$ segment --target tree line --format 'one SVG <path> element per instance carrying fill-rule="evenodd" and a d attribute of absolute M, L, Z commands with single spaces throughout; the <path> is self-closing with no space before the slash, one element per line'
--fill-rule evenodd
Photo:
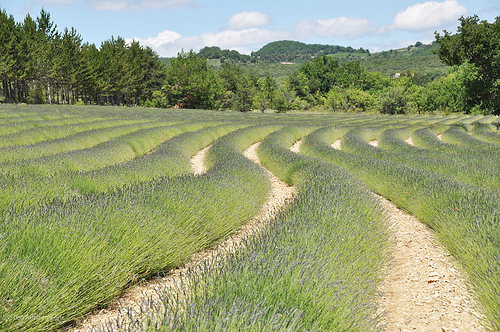
<path fill-rule="evenodd" d="M 369 72 L 358 62 L 340 62 L 329 55 L 322 55 L 304 64 L 278 84 L 269 74 L 265 77 L 259 77 L 251 72 L 246 72 L 236 64 L 224 62 L 220 70 L 209 68 L 206 58 L 197 56 L 193 51 L 179 54 L 171 63 L 167 70 L 166 82 L 158 105 L 194 108 L 229 109 L 241 111 L 273 109 L 283 113 L 292 110 L 311 110 L 353 112 L 375 111 L 387 114 L 401 114 L 434 112 L 438 111 L 443 113 L 462 112 L 473 114 L 500 114 L 500 17 L 493 23 L 478 20 L 477 16 L 460 19 L 459 35 L 451 35 L 445 32 L 443 37 L 436 32 L 436 38 L 441 47 L 436 52 L 441 60 L 451 66 L 447 74 L 430 81 L 418 73 L 407 70 L 393 77 L 384 76 L 379 72 Z"/>
<path fill-rule="evenodd" d="M 331 56 L 323 54 L 310 61 L 304 63 L 279 83 L 269 75 L 261 77 L 251 71 L 246 71 L 234 62 L 225 61 L 219 69 L 210 68 L 205 57 L 192 51 L 179 53 L 167 66 L 165 85 L 152 102 L 152 106 L 184 108 L 201 108 L 219 110 L 229 109 L 243 111 L 272 109 L 282 113 L 292 110 L 306 110 L 356 112 L 378 112 L 388 114 L 402 114 L 436 112 L 448 113 L 461 112 L 472 114 L 500 114 L 500 17 L 492 24 L 474 17 L 460 19 L 459 33 L 455 36 L 445 32 L 443 37 L 436 32 L 436 40 L 440 47 L 435 52 L 442 61 L 450 66 L 447 75 L 431 77 L 428 73 L 422 74 L 408 70 L 391 77 L 372 71 L 368 71 L 358 62 L 341 62 Z"/>
<path fill-rule="evenodd" d="M 158 56 L 150 47 L 142 47 L 138 42 L 126 43 L 122 37 L 112 37 L 97 48 L 95 44 L 83 43 L 82 38 L 74 28 L 65 28 L 63 32 L 57 31 L 57 25 L 50 19 L 50 14 L 42 9 L 38 17 L 34 19 L 28 14 L 22 23 L 15 22 L 13 16 L 7 14 L 5 10 L 0 11 L 0 69 L 1 91 L 6 102 L 47 103 L 75 103 L 115 105 L 137 105 L 142 104 L 153 97 L 154 92 L 160 90 L 165 78 L 164 66 L 158 61 Z"/>
<path fill-rule="evenodd" d="M 452 35 L 445 31 L 443 36 L 436 32 L 436 40 L 440 47 L 436 52 L 439 58 L 451 67 L 446 75 L 430 80 L 417 72 L 407 70 L 394 77 L 388 77 L 378 72 L 368 71 L 358 62 L 342 62 L 324 53 L 305 63 L 278 83 L 270 74 L 260 77 L 254 72 L 244 70 L 233 58 L 237 53 L 229 51 L 223 54 L 226 59 L 218 69 L 210 67 L 206 57 L 210 54 L 222 54 L 219 47 L 207 47 L 200 53 L 182 51 L 165 66 L 151 48 L 143 47 L 134 41 L 128 44 L 122 37 L 112 37 L 97 48 L 94 44 L 84 43 L 74 28 L 58 32 L 48 13 L 43 10 L 35 20 L 28 15 L 22 23 L 17 23 L 4 11 L 0 12 L 0 88 L 6 102 L 53 103 L 116 105 L 247 111 L 253 110 L 286 112 L 292 110 L 311 110 L 353 112 L 374 111 L 389 114 L 417 113 L 441 111 L 445 113 L 458 112 L 477 114 L 500 114 L 500 17 L 493 23 L 482 21 L 476 16 L 460 19 L 459 34 Z M 275 46 L 294 44 L 279 42 Z"/>
<path fill-rule="evenodd" d="M 308 44 L 296 41 L 284 40 L 268 43 L 259 50 L 248 55 L 242 54 L 235 50 L 221 50 L 218 46 L 204 47 L 197 54 L 210 59 L 219 59 L 222 61 L 229 61 L 245 63 L 279 62 L 284 61 L 288 62 L 293 61 L 305 62 L 313 59 L 318 56 L 341 53 L 347 53 L 365 54 L 370 55 L 369 51 L 362 48 L 356 50 L 351 47 L 346 47 L 334 45 Z"/>
<path fill-rule="evenodd" d="M 249 55 L 241 54 L 235 50 L 221 50 L 220 47 L 214 46 L 208 47 L 208 46 L 201 49 L 197 54 L 208 59 L 218 59 L 222 61 L 226 61 L 226 60 L 235 62 L 244 63 L 257 63 L 257 58 Z"/>
<path fill-rule="evenodd" d="M 448 65 L 462 68 L 463 79 L 461 88 L 464 95 L 464 106 L 467 108 L 488 110 L 492 111 L 496 114 L 500 114 L 500 16 L 496 18 L 494 22 L 490 23 L 484 20 L 482 22 L 477 15 L 465 18 L 464 16 L 459 19 L 458 34 L 452 35 L 445 30 L 443 36 L 436 32 L 436 40 L 441 46 L 437 53 L 440 59 Z"/>

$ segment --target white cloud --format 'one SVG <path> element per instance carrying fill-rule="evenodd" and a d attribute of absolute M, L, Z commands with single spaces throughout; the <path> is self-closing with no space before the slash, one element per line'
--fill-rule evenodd
<path fill-rule="evenodd" d="M 192 50 L 197 51 L 206 46 L 217 46 L 223 49 L 237 50 L 241 53 L 250 54 L 249 49 L 253 49 L 256 46 L 260 47 L 267 43 L 277 40 L 290 38 L 292 34 L 288 31 L 274 31 L 260 27 L 271 25 L 272 21 L 270 17 L 257 11 L 251 12 L 246 11 L 232 16 L 228 22 L 226 28 L 218 32 L 208 32 L 195 36 L 182 36 L 177 32 L 166 30 L 160 33 L 155 37 L 150 37 L 146 39 L 133 38 L 142 45 L 149 46 L 161 56 L 168 57 L 174 57 L 182 50 L 187 51 Z"/>
<path fill-rule="evenodd" d="M 240 30 L 244 29 L 260 27 L 265 26 L 271 26 L 272 22 L 271 18 L 267 15 L 256 11 L 250 12 L 244 11 L 244 12 L 233 15 L 228 22 L 227 28 L 233 30 Z"/>
<path fill-rule="evenodd" d="M 136 11 L 146 9 L 156 9 L 161 8 L 178 9 L 188 7 L 192 7 L 196 6 L 196 0 L 87 0 L 86 2 L 91 10 L 102 11 Z"/>
<path fill-rule="evenodd" d="M 397 30 L 419 31 L 439 28 L 449 23 L 456 22 L 459 17 L 467 14 L 467 8 L 461 5 L 455 0 L 447 0 L 443 2 L 430 1 L 416 4 L 407 8 L 407 9 L 398 13 L 394 19 L 393 28 Z"/>
<path fill-rule="evenodd" d="M 133 38 L 144 46 L 149 46 L 161 56 L 166 57 L 174 57 L 183 49 L 188 52 L 191 49 L 197 51 L 206 46 L 217 46 L 223 49 L 233 49 L 237 50 L 241 53 L 250 53 L 249 49 L 253 46 L 261 46 L 272 41 L 291 38 L 291 34 L 287 31 L 272 31 L 267 29 L 253 28 L 248 29 L 234 30 L 225 30 L 215 33 L 212 32 L 204 33 L 198 36 L 182 36 L 176 32 L 167 30 L 160 33 L 155 37 L 150 37 L 146 39 Z M 133 39 L 126 39 L 129 42 Z"/>
<path fill-rule="evenodd" d="M 174 31 L 165 30 L 161 32 L 155 37 L 149 37 L 146 39 L 135 38 L 131 39 L 126 39 L 126 42 L 130 43 L 133 40 L 138 41 L 142 45 L 151 47 L 152 49 L 156 49 L 166 44 L 170 44 L 174 43 L 182 37 L 180 34 Z"/>
<path fill-rule="evenodd" d="M 223 49 L 237 50 L 241 53 L 249 54 L 251 50 L 255 50 L 272 41 L 288 39 L 299 40 L 311 37 L 340 37 L 349 40 L 356 37 L 382 35 L 386 38 L 392 31 L 401 30 L 419 32 L 416 40 L 411 40 L 410 44 L 418 40 L 423 41 L 428 39 L 432 40 L 432 36 L 428 37 L 429 29 L 436 29 L 455 21 L 462 15 L 467 14 L 467 9 L 455 0 L 446 0 L 442 2 L 430 1 L 411 6 L 397 14 L 392 24 L 377 26 L 368 18 L 342 17 L 315 20 L 305 19 L 296 24 L 293 31 L 285 30 L 272 30 L 263 27 L 273 24 L 270 17 L 257 11 L 237 13 L 231 17 L 224 28 L 217 32 L 207 32 L 192 36 L 183 36 L 175 31 L 165 30 L 156 36 L 145 39 L 134 38 L 141 44 L 150 47 L 163 57 L 174 57 L 182 50 L 187 51 L 192 50 L 197 51 L 206 46 L 217 46 Z M 196 2 L 196 0 L 100 0 L 102 10 L 114 6 L 115 10 L 129 10 L 131 4 L 137 5 L 160 6 L 172 5 L 177 2 L 186 5 Z M 401 45 L 401 40 L 395 40 L 386 44 L 374 44 L 362 46 L 377 50 Z M 409 39 L 403 42 L 408 45 Z"/>
<path fill-rule="evenodd" d="M 236 30 L 226 30 L 216 33 L 205 33 L 200 36 L 206 46 L 216 45 L 222 48 L 231 48 L 239 46 L 244 46 L 265 43 L 272 41 L 289 37 L 290 33 L 286 31 L 272 31 L 267 29 L 251 28 L 250 29 Z"/>
<path fill-rule="evenodd" d="M 394 23 L 381 26 L 375 26 L 373 22 L 367 18 L 345 17 L 339 17 L 317 20 L 305 19 L 294 25 L 295 33 L 299 39 L 303 39 L 314 36 L 325 37 L 344 37 L 348 40 L 358 37 L 370 35 L 386 35 L 395 30 L 404 30 L 417 32 L 440 28 L 456 21 L 461 16 L 467 14 L 467 8 L 461 5 L 455 0 L 445 0 L 444 2 L 430 1 L 413 5 L 398 13 L 394 19 Z"/>
<path fill-rule="evenodd" d="M 373 23 L 368 19 L 364 18 L 344 17 L 338 17 L 336 18 L 312 20 L 308 19 L 304 19 L 295 25 L 295 30 L 299 37 L 304 38 L 311 36 L 336 36 L 353 38 L 353 37 L 365 34 L 375 34 L 379 33 L 379 29 L 375 27 Z"/>

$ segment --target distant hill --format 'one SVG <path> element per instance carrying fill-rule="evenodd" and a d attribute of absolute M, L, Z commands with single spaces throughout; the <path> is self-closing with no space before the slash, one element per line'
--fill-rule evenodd
<path fill-rule="evenodd" d="M 359 61 L 368 71 L 379 72 L 387 76 L 393 76 L 397 73 L 402 73 L 408 70 L 421 76 L 426 76 L 429 81 L 445 74 L 448 67 L 438 59 L 437 55 L 432 52 L 440 47 L 438 43 L 427 45 L 418 42 L 405 48 L 374 53 L 362 48 L 358 49 L 347 47 L 332 45 L 308 44 L 295 41 L 276 41 L 265 45 L 259 50 L 248 55 L 241 54 L 234 50 L 223 50 L 215 46 L 202 48 L 197 54 L 208 59 L 211 66 L 216 68 L 220 66 L 222 62 L 227 61 L 238 63 L 248 71 L 253 71 L 258 77 L 264 77 L 268 73 L 277 80 L 281 81 L 293 71 L 299 68 L 302 63 L 309 61 L 323 54 L 331 56 L 342 62 Z M 167 66 L 171 58 L 159 58 Z"/>
<path fill-rule="evenodd" d="M 365 50 L 362 48 L 356 50 L 351 47 L 346 47 L 335 45 L 307 44 L 301 42 L 285 40 L 283 41 L 277 41 L 269 43 L 256 52 L 252 52 L 250 56 L 263 60 L 273 62 L 284 62 L 307 61 L 315 58 L 320 55 L 328 55 L 342 53 L 346 53 L 350 54 L 352 53 L 369 54 L 369 50 Z"/>
<path fill-rule="evenodd" d="M 438 56 L 432 52 L 440 47 L 436 42 L 429 45 L 425 45 L 418 42 L 414 45 L 411 45 L 405 48 L 374 53 L 368 56 L 352 54 L 348 55 L 343 58 L 337 57 L 342 61 L 360 61 L 368 71 L 376 71 L 386 75 L 390 76 L 410 70 L 422 75 L 441 76 L 447 72 L 448 66 L 440 61 Z"/>
<path fill-rule="evenodd" d="M 256 58 L 249 55 L 241 54 L 235 50 L 222 50 L 216 46 L 210 47 L 205 47 L 198 52 L 198 55 L 206 58 L 207 59 L 213 60 L 217 59 L 222 60 L 230 60 L 236 62 L 257 62 Z"/>

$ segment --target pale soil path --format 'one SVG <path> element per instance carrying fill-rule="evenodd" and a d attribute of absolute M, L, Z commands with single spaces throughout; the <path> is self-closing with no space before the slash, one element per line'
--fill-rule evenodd
<path fill-rule="evenodd" d="M 460 331 L 484 331 L 480 326 L 464 277 L 456 267 L 454 261 L 445 248 L 441 246 L 426 226 L 414 217 L 399 209 L 389 201 L 381 196 L 375 195 L 385 210 L 393 238 L 392 255 L 391 264 L 380 290 L 380 309 L 384 314 L 384 321 L 387 325 L 387 331 L 422 331 L 437 332 Z M 331 144 L 333 148 L 340 150 L 340 139 Z M 412 144 L 411 138 L 405 141 Z"/>
<path fill-rule="evenodd" d="M 100 326 L 103 331 L 103 324 L 116 327 L 116 318 L 120 317 L 122 326 L 127 324 L 127 317 L 131 316 L 138 320 L 142 315 L 140 306 L 144 303 L 159 302 L 159 294 L 167 290 L 173 292 L 179 292 L 179 287 L 186 287 L 186 276 L 198 266 L 202 265 L 205 261 L 222 257 L 227 253 L 240 248 L 242 240 L 258 233 L 284 205 L 293 200 L 296 193 L 296 189 L 279 180 L 276 176 L 264 168 L 271 182 L 272 189 L 268 199 L 257 216 L 241 227 L 234 235 L 220 243 L 213 249 L 197 253 L 192 256 L 189 262 L 169 272 L 166 277 L 142 282 L 132 287 L 117 300 L 112 303 L 108 308 L 97 311 L 78 322 L 76 327 L 72 329 L 73 332 L 86 331 L 97 331 Z M 207 171 L 202 164 L 208 148 L 205 148 L 195 155 L 191 161 L 193 169 L 198 175 Z M 256 150 L 260 143 L 256 143 L 244 151 L 244 155 L 251 160 L 260 165 Z"/>
<path fill-rule="evenodd" d="M 291 151 L 295 153 L 300 153 L 300 146 L 303 140 L 304 139 L 299 139 L 301 140 L 296 141 L 290 148 Z"/>
<path fill-rule="evenodd" d="M 261 165 L 256 150 L 260 143 L 260 142 L 254 144 L 244 151 L 245 157 L 262 166 L 264 170 L 268 176 L 271 182 L 272 187 L 270 196 L 268 200 L 264 205 L 261 210 L 261 220 L 268 220 L 272 218 L 276 213 L 280 209 L 288 202 L 291 201 L 297 192 L 295 187 L 289 185 L 279 179 L 271 172 Z"/>
<path fill-rule="evenodd" d="M 437 138 L 440 140 L 442 140 L 442 134 L 438 134 L 440 135 L 437 135 Z"/>
<path fill-rule="evenodd" d="M 199 175 L 203 174 L 207 172 L 207 169 L 203 161 L 207 152 L 211 146 L 211 145 L 208 146 L 202 149 L 193 156 L 192 157 L 190 161 L 191 165 L 194 175 Z"/>
<path fill-rule="evenodd" d="M 381 288 L 381 297 L 380 301 L 381 309 L 386 312 L 385 321 L 387 325 L 387 331 L 440 331 L 482 331 L 479 322 L 476 318 L 477 314 L 474 310 L 464 277 L 456 267 L 452 258 L 449 254 L 437 241 L 425 225 L 412 216 L 399 209 L 385 198 L 376 195 L 380 203 L 385 209 L 393 235 L 393 245 L 391 265 Z"/>
<path fill-rule="evenodd" d="M 336 140 L 334 143 L 333 142 L 331 146 L 335 149 L 337 150 L 341 150 L 341 139 Z"/>
<path fill-rule="evenodd" d="M 415 146 L 415 145 L 411 137 L 410 137 L 404 141 L 406 142 L 406 143 L 410 145 Z"/>
<path fill-rule="evenodd" d="M 372 146 L 377 147 L 379 146 L 378 141 L 379 140 L 370 140 L 372 141 L 368 141 L 368 145 L 369 144 Z"/>

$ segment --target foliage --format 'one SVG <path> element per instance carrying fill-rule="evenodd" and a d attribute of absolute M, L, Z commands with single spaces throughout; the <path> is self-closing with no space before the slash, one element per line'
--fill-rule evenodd
<path fill-rule="evenodd" d="M 378 102 L 379 102 L 380 112 L 383 114 L 404 114 L 405 112 L 406 101 L 405 94 L 405 88 L 401 86 L 396 86 L 386 89 L 380 96 Z"/>
<path fill-rule="evenodd" d="M 321 93 L 325 93 L 335 85 L 338 84 L 336 72 L 339 67 L 338 61 L 330 57 L 326 56 L 322 56 L 314 60 L 303 65 L 300 70 L 305 76 L 308 81 L 309 93 L 314 94 L 317 92 Z"/>
<path fill-rule="evenodd" d="M 301 61 L 313 59 L 317 56 L 348 52 L 347 53 L 357 52 L 369 54 L 369 51 L 361 48 L 359 50 L 355 50 L 351 47 L 347 47 L 315 44 L 306 44 L 301 42 L 284 40 L 285 41 L 277 41 L 269 43 L 256 52 L 252 52 L 251 56 L 267 61 Z"/>
<path fill-rule="evenodd" d="M 247 112 L 252 110 L 254 100 L 253 100 L 255 93 L 255 88 L 249 77 L 245 75 L 239 77 L 237 90 L 234 97 L 234 102 L 233 106 L 234 110 L 242 112 Z"/>
<path fill-rule="evenodd" d="M 282 82 L 277 90 L 275 91 L 273 101 L 273 106 L 277 111 L 279 113 L 285 113 L 293 108 L 296 97 L 296 93 L 287 82 Z"/>
<path fill-rule="evenodd" d="M 367 140 L 378 136 L 385 128 L 381 127 L 373 129 L 357 127 L 342 137 L 342 151 L 331 149 L 330 142 L 338 137 L 338 130 L 330 128 L 312 134 L 304 140 L 305 154 L 322 158 L 353 173 L 374 191 L 378 192 L 429 226 L 457 260 L 468 275 L 468 280 L 473 286 L 474 294 L 483 307 L 479 311 L 487 317 L 487 325 L 493 330 L 498 330 L 500 325 L 498 290 L 499 280 L 498 257 L 500 250 L 497 239 L 500 235 L 498 231 L 498 211 L 500 204 L 498 195 L 499 181 L 494 174 L 498 174 L 498 149 L 490 144 L 476 140 L 469 141 L 472 137 L 454 127 L 450 128 L 447 140 L 453 144 L 441 142 L 432 131 L 427 128 L 413 132 L 409 130 L 398 138 L 393 131 L 384 141 L 392 146 L 382 149 L 368 145 Z M 416 146 L 410 146 L 402 140 L 410 134 Z M 461 123 L 459 118 L 449 118 L 450 122 Z M 482 172 L 486 178 L 477 175 Z M 398 150 L 393 152 L 395 146 Z"/>
<path fill-rule="evenodd" d="M 178 57 L 172 60 L 170 64 L 167 68 L 166 77 L 166 83 L 162 90 L 165 94 L 169 105 L 179 108 L 191 108 L 212 109 L 217 108 L 217 101 L 219 98 L 219 90 L 215 74 L 207 65 L 206 59 L 198 57 L 192 50 L 188 53 L 179 53 Z"/>
<path fill-rule="evenodd" d="M 447 69 L 447 65 L 441 62 L 437 56 L 433 51 L 439 49 L 439 44 L 433 43 L 429 45 L 411 46 L 405 48 L 372 53 L 368 56 L 364 55 L 352 55 L 345 59 L 345 61 L 358 61 L 370 72 L 379 72 L 388 77 L 392 77 L 397 73 L 403 73 L 408 70 L 410 70 L 418 75 L 418 79 L 424 84 L 434 80 L 446 74 Z"/>
<path fill-rule="evenodd" d="M 414 46 L 402 49 L 372 53 L 367 53 L 359 51 L 329 54 L 328 55 L 342 63 L 351 62 L 360 62 L 366 69 L 370 73 L 382 73 L 384 77 L 392 77 L 396 74 L 411 70 L 414 74 L 416 83 L 420 85 L 424 85 L 446 74 L 448 66 L 440 61 L 438 56 L 432 52 L 439 48 L 439 44 L 435 43 L 428 45 Z M 249 62 L 235 61 L 247 71 L 254 71 L 258 73 L 259 77 L 265 77 L 269 72 L 276 81 L 280 82 L 285 79 L 306 62 L 325 54 L 319 53 L 312 58 L 308 57 L 297 59 L 292 62 L 282 60 L 283 56 L 279 54 L 273 57 L 277 59 L 259 60 L 255 62 Z M 221 64 L 221 60 L 215 59 L 210 61 L 211 66 L 215 68 L 219 68 Z M 290 51 L 290 54 L 297 54 L 299 51 Z M 163 59 L 167 64 L 170 59 L 165 58 Z M 322 45 L 326 48 L 328 45 Z"/>
<path fill-rule="evenodd" d="M 257 90 L 255 94 L 255 98 L 254 102 L 258 109 L 263 113 L 266 109 L 270 108 L 274 104 L 275 92 L 277 88 L 276 83 L 269 74 L 264 78 L 259 79 L 257 83 Z"/>
<path fill-rule="evenodd" d="M 210 47 L 206 46 L 199 51 L 197 55 L 204 58 L 209 59 L 219 59 L 224 62 L 228 60 L 234 62 L 238 62 L 242 63 L 249 62 L 256 62 L 256 58 L 252 57 L 248 55 L 242 54 L 235 50 L 221 50 L 219 47 L 215 46 Z"/>
<path fill-rule="evenodd" d="M 110 39 L 102 43 L 99 50 L 94 44 L 82 44 L 82 38 L 74 28 L 65 28 L 62 33 L 56 30 L 56 24 L 51 21 L 50 14 L 42 9 L 38 18 L 32 19 L 28 13 L 22 23 L 17 23 L 3 11 L 0 14 L 1 33 L 0 38 L 0 77 L 2 81 L 1 89 L 6 102 L 53 103 L 74 104 L 78 102 L 113 105 L 117 104 L 130 105 L 138 105 L 151 98 L 153 92 L 161 87 L 164 76 L 163 66 L 158 60 L 158 55 L 148 47 L 144 48 L 134 41 L 129 45 L 120 37 Z"/>
<path fill-rule="evenodd" d="M 437 53 L 440 59 L 447 64 L 453 66 L 457 66 L 466 63 L 470 69 L 464 78 L 464 83 L 467 97 L 466 102 L 469 110 L 477 106 L 487 113 L 494 111 L 500 114 L 500 68 L 500 17 L 496 18 L 495 22 L 480 21 L 478 15 L 465 18 L 461 17 L 457 35 L 452 35 L 445 30 L 443 36 L 436 32 L 436 39 L 441 46 Z"/>
<path fill-rule="evenodd" d="M 467 98 L 466 85 L 468 84 L 465 83 L 468 70 L 473 69 L 468 65 L 463 65 L 459 67 L 451 69 L 448 75 L 444 76 L 439 79 L 428 84 L 425 89 L 421 89 L 421 94 L 417 101 L 421 110 L 425 112 L 436 110 L 442 111 L 446 113 L 455 112 L 459 112 L 462 110 L 467 109 Z"/>
<path fill-rule="evenodd" d="M 27 15 L 22 23 L 17 23 L 4 10 L 0 14 L 0 68 L 1 90 L 6 102 L 116 105 L 248 111 L 273 109 L 278 112 L 317 110 L 348 112 L 379 112 L 388 114 L 439 113 L 461 112 L 475 114 L 496 114 L 500 108 L 498 60 L 498 20 L 494 23 L 480 22 L 477 16 L 460 19 L 459 34 L 454 36 L 445 31 L 444 36 L 436 34 L 437 43 L 425 45 L 419 42 L 406 48 L 372 54 L 367 50 L 348 47 L 308 44 L 292 41 L 281 41 L 270 43 L 250 56 L 212 46 L 203 48 L 199 53 L 182 51 L 164 66 L 152 50 L 134 41 L 127 44 L 121 36 L 104 41 L 99 48 L 92 44 L 83 44 L 81 37 L 74 28 L 59 32 L 49 13 L 42 10 L 36 20 Z M 276 62 L 282 58 L 294 58 L 301 63 Z M 440 63 L 435 51 L 445 63 Z M 445 74 L 447 64 L 452 68 Z"/>
<path fill-rule="evenodd" d="M 245 112 L 252 111 L 257 89 L 259 89 L 257 85 L 259 83 L 254 81 L 252 77 L 244 72 L 244 71 L 240 66 L 230 63 L 223 63 L 221 70 L 217 71 L 216 74 L 219 80 L 223 93 L 222 101 L 221 103 L 222 109 L 232 109 L 238 111 Z"/>

